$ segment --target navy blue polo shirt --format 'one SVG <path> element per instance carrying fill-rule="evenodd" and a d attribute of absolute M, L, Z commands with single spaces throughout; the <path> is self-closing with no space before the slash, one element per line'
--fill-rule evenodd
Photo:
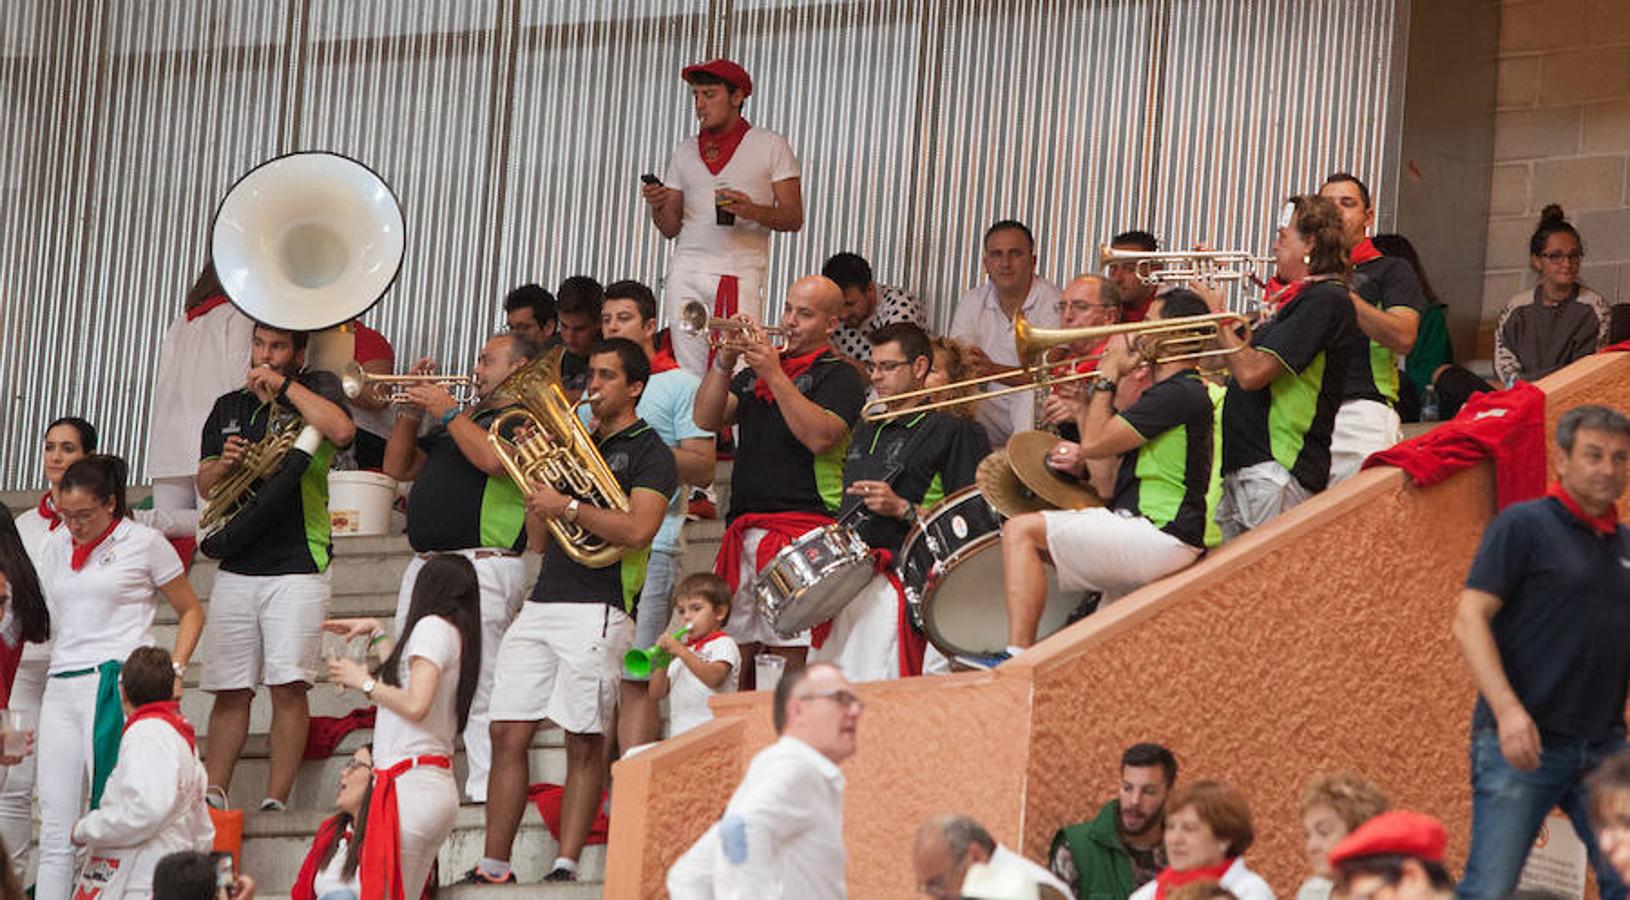
<path fill-rule="evenodd" d="M 1599 533 L 1573 515 L 1559 500 L 1549 497 L 1510 506 L 1488 525 L 1466 581 L 1466 587 L 1498 596 L 1503 604 L 1490 623 L 1506 676 L 1542 737 L 1600 742 L 1622 735 L 1630 670 L 1630 531 L 1621 524 L 1612 536 Z M 1496 721 L 1488 704 L 1480 695 L 1474 712 L 1473 729 L 1493 729 Z"/>

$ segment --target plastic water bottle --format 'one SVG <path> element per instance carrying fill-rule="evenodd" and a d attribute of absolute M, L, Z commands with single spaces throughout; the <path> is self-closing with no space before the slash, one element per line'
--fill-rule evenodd
<path fill-rule="evenodd" d="M 1439 403 L 1437 394 L 1433 385 L 1429 383 L 1423 391 L 1421 401 L 1421 421 L 1437 421 L 1439 417 Z"/>

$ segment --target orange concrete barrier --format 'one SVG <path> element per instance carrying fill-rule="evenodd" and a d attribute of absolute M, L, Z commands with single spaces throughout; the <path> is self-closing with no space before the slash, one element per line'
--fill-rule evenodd
<path fill-rule="evenodd" d="M 1115 792 L 1118 754 L 1131 742 L 1155 739 L 1173 748 L 1181 762 L 1180 779 L 1222 778 L 1238 786 L 1251 802 L 1259 839 L 1246 858 L 1283 895 L 1292 895 L 1307 872 L 1295 807 L 1307 777 L 1334 768 L 1354 768 L 1381 783 L 1396 804 L 1440 815 L 1452 835 L 1451 855 L 1462 859 L 1469 829 L 1467 735 L 1474 692 L 1449 631 L 1453 605 L 1481 532 L 1494 511 L 1492 467 L 1485 462 L 1428 489 L 1416 489 L 1398 469 L 1370 470 L 1213 553 L 1190 569 L 1142 589 L 991 672 L 864 685 L 859 753 L 845 764 L 849 896 L 859 898 L 910 896 L 915 889 L 908 852 L 915 827 L 931 813 L 954 811 L 975 815 L 1002 842 L 1040 860 L 1056 827 L 1091 816 Z M 718 816 L 752 754 L 772 740 L 767 694 L 716 699 L 717 722 L 616 765 L 605 897 L 659 898 L 665 869 Z M 1630 410 L 1630 355 L 1612 354 L 1587 359 L 1545 380 L 1548 435 L 1562 411 L 1587 402 Z"/>

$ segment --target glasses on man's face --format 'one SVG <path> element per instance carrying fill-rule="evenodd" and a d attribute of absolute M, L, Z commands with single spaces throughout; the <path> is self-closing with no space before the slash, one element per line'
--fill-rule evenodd
<path fill-rule="evenodd" d="M 1578 249 L 1574 251 L 1551 251 L 1539 254 L 1541 258 L 1552 264 L 1569 263 L 1579 263 L 1584 257 L 1584 253 Z"/>
<path fill-rule="evenodd" d="M 841 708 L 848 709 L 853 709 L 858 712 L 864 708 L 864 703 L 858 696 L 847 690 L 839 690 L 804 695 L 801 699 L 816 700 L 830 700 Z"/>
<path fill-rule="evenodd" d="M 878 371 L 882 371 L 885 374 L 891 374 L 901 368 L 909 364 L 909 362 L 904 360 L 891 360 L 875 361 L 869 360 L 864 363 L 865 371 L 869 374 L 873 374 Z"/>

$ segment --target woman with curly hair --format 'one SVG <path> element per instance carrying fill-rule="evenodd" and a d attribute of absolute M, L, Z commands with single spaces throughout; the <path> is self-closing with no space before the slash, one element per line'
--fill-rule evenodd
<path fill-rule="evenodd" d="M 1301 796 L 1300 817 L 1305 836 L 1305 847 L 1313 873 L 1300 887 L 1296 900 L 1329 900 L 1333 889 L 1335 873 L 1326 855 L 1340 840 L 1364 822 L 1388 809 L 1387 798 L 1378 786 L 1350 770 L 1316 775 L 1309 781 Z"/>

